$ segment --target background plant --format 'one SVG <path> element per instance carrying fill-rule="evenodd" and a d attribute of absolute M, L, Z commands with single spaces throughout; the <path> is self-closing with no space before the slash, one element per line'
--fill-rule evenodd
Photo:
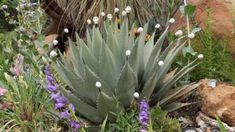
<path fill-rule="evenodd" d="M 32 70 L 28 70 L 28 71 L 23 73 L 23 76 L 15 77 L 14 78 L 9 75 L 5 74 L 6 81 L 1 80 L 1 87 L 7 88 L 8 92 L 4 101 L 11 105 L 4 110 L 0 110 L 1 121 L 0 119 L 1 126 L 0 130 L 3 131 L 7 130 L 8 131 L 42 131 L 59 130 L 60 128 L 55 121 L 57 117 L 53 113 L 49 111 L 52 107 L 50 103 L 48 102 L 49 100 L 48 94 L 46 93 L 44 88 L 40 84 L 40 80 L 38 80 L 39 76 Z"/>
<path fill-rule="evenodd" d="M 43 45 L 44 37 L 42 33 L 43 17 L 41 10 L 38 6 L 40 4 L 31 3 L 28 1 L 20 1 L 17 10 L 17 14 L 14 16 L 18 19 L 15 24 L 15 29 L 10 32 L 5 32 L 0 34 L 1 46 L 1 51 L 0 55 L 1 65 L 0 86 L 8 90 L 8 94 L 0 99 L 3 103 L 10 104 L 6 108 L 0 110 L 0 131 L 58 131 L 62 129 L 63 124 L 56 115 L 54 111 L 51 111 L 53 107 L 49 101 L 50 99 L 45 88 L 44 76 L 42 70 L 44 66 L 44 62 L 41 57 L 45 56 L 44 51 L 48 47 Z M 5 13 L 10 13 L 7 9 Z"/>
<path fill-rule="evenodd" d="M 5 32 L 12 31 L 16 26 L 14 22 L 15 21 L 17 21 L 17 18 L 15 17 L 17 13 L 17 12 L 16 8 L 18 4 L 18 0 L 10 0 L 12 1 L 6 0 L 1 0 L 0 3 L 0 23 L 1 23 L 0 27 L 0 31 L 1 33 Z M 6 7 L 8 8 L 5 8 Z"/>
<path fill-rule="evenodd" d="M 180 132 L 181 130 L 179 121 L 177 119 L 171 118 L 168 116 L 167 112 L 162 110 L 160 107 L 155 107 L 157 108 L 153 108 L 150 112 L 150 121 L 149 128 L 151 128 L 149 131 L 169 132 Z M 118 114 L 117 121 L 114 123 L 107 123 L 106 122 L 104 131 L 107 132 L 114 132 L 112 131 L 120 132 L 124 132 L 122 131 L 129 132 L 139 132 L 140 130 L 138 118 L 138 111 L 136 110 L 132 110 L 128 113 L 122 113 Z"/>
<path fill-rule="evenodd" d="M 235 70 L 235 64 L 232 59 L 231 53 L 230 53 L 226 50 L 227 48 L 227 43 L 226 39 L 219 39 L 214 37 L 211 31 L 210 26 L 211 25 L 210 18 L 209 17 L 207 21 L 206 22 L 207 27 L 199 32 L 197 38 L 192 42 L 192 46 L 188 47 L 186 47 L 183 51 L 183 55 L 176 62 L 178 66 L 181 66 L 187 63 L 188 59 L 192 59 L 197 53 L 197 52 L 201 52 L 204 54 L 205 58 L 203 62 L 194 70 L 197 72 L 192 72 L 194 73 L 188 75 L 188 77 L 183 80 L 182 79 L 183 83 L 190 81 L 199 80 L 203 78 L 206 78 L 217 79 L 221 81 L 225 81 L 229 82 L 234 83 L 235 76 L 234 72 L 235 74 L 234 68 Z"/>
<path fill-rule="evenodd" d="M 161 26 L 161 27 L 158 33 L 155 34 L 159 36 L 164 29 L 165 29 L 166 25 L 165 25 L 169 18 L 173 17 L 183 0 L 150 0 L 146 1 L 138 0 L 111 0 L 107 1 L 103 0 L 79 0 L 81 1 L 75 0 L 68 1 L 62 0 L 43 0 L 43 8 L 50 18 L 52 18 L 51 23 L 46 32 L 46 35 L 51 34 L 56 34 L 54 33 L 60 34 L 64 28 L 69 28 L 71 32 L 78 32 L 81 37 L 85 35 L 87 19 L 91 19 L 95 16 L 101 16 L 100 14 L 101 12 L 110 13 L 114 16 L 118 15 L 121 20 L 121 15 L 122 11 L 124 11 L 127 6 L 131 6 L 133 13 L 129 15 L 131 23 L 136 22 L 141 26 L 142 26 L 149 21 L 151 21 L 150 27 L 151 31 L 158 22 Z M 119 8 L 119 12 L 116 14 L 114 10 L 115 8 Z"/>

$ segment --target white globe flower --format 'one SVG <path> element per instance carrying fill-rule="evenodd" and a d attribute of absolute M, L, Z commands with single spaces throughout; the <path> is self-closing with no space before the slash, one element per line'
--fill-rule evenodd
<path fill-rule="evenodd" d="M 106 15 L 105 12 L 101 12 L 101 16 L 105 17 L 104 16 Z"/>
<path fill-rule="evenodd" d="M 88 18 L 87 22 L 89 25 L 93 22 L 89 19 Z"/>
<path fill-rule="evenodd" d="M 159 67 L 160 66 L 163 66 L 164 64 L 164 60 L 163 62 L 162 60 L 158 62 Z"/>
<path fill-rule="evenodd" d="M 155 27 L 157 29 L 161 27 L 160 24 L 156 24 Z"/>
<path fill-rule="evenodd" d="M 58 44 L 58 40 L 53 40 L 53 44 L 54 46 Z"/>
<path fill-rule="evenodd" d="M 53 58 L 57 56 L 58 55 L 56 51 L 54 50 L 53 49 L 50 53 L 50 58 Z"/>
<path fill-rule="evenodd" d="M 101 82 L 97 81 L 95 85 L 96 85 L 96 87 L 100 88 L 102 86 Z"/>
<path fill-rule="evenodd" d="M 69 33 L 69 32 L 68 28 L 65 28 L 64 31 L 65 33 Z"/>
<path fill-rule="evenodd" d="M 192 39 L 196 36 L 195 35 L 194 33 L 190 33 L 189 35 L 188 33 L 188 38 Z"/>
<path fill-rule="evenodd" d="M 112 20 L 112 16 L 113 18 L 112 14 L 108 14 L 107 16 L 108 20 Z"/>
<path fill-rule="evenodd" d="M 130 8 L 132 7 L 128 6 L 125 8 L 126 13 L 130 13 L 132 9 Z"/>
<path fill-rule="evenodd" d="M 139 94 L 140 93 L 136 92 L 133 94 L 134 98 L 138 99 L 139 98 Z"/>
<path fill-rule="evenodd" d="M 203 54 L 199 54 L 198 57 L 198 59 L 203 59 L 204 57 L 204 55 Z"/>
<path fill-rule="evenodd" d="M 6 5 L 2 5 L 3 10 L 4 9 L 8 9 L 8 6 Z"/>
<path fill-rule="evenodd" d="M 93 20 L 94 24 L 98 24 L 99 23 L 99 19 L 96 15 L 94 18 L 93 16 Z"/>
<path fill-rule="evenodd" d="M 126 11 L 122 11 L 122 16 L 126 16 L 127 14 L 127 12 Z"/>
<path fill-rule="evenodd" d="M 115 8 L 114 10 L 116 14 L 117 13 L 119 12 L 119 8 Z"/>
<path fill-rule="evenodd" d="M 140 33 L 143 32 L 143 28 L 141 27 L 139 27 L 137 31 Z"/>
<path fill-rule="evenodd" d="M 183 31 L 181 30 L 177 30 L 179 31 L 175 32 L 175 36 L 177 36 L 178 37 L 183 35 Z"/>
<path fill-rule="evenodd" d="M 174 23 L 175 21 L 174 17 L 173 19 L 172 17 L 169 21 L 169 23 Z"/>
<path fill-rule="evenodd" d="M 131 50 L 126 50 L 125 54 L 127 55 L 125 56 L 129 56 L 131 54 Z"/>

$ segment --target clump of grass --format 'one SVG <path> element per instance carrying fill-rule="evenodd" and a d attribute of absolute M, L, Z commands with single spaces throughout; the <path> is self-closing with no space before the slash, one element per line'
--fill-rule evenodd
<path fill-rule="evenodd" d="M 228 81 L 234 83 L 235 77 L 235 64 L 232 58 L 231 53 L 226 50 L 227 42 L 226 40 L 218 39 L 214 37 L 208 26 L 208 28 L 203 30 L 199 35 L 199 40 L 200 46 L 205 57 L 204 61 L 194 70 L 198 71 L 194 73 L 192 77 L 193 80 L 198 80 L 204 78 L 212 78 L 217 79 L 223 81 Z"/>

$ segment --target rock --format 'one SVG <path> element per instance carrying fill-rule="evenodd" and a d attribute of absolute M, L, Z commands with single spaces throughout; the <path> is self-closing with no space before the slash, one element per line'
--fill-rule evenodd
<path fill-rule="evenodd" d="M 45 44 L 49 44 L 53 42 L 53 40 L 55 40 L 58 35 L 59 34 L 51 34 L 47 36 L 46 35 L 44 42 Z"/>
<path fill-rule="evenodd" d="M 232 126 L 235 126 L 235 87 L 229 85 L 224 83 L 220 84 L 219 84 L 214 88 L 208 87 L 208 84 L 209 80 L 207 79 L 205 79 L 201 81 L 201 85 L 198 87 L 197 94 L 198 95 L 201 102 L 201 108 L 202 112 L 211 117 L 215 118 L 216 115 L 223 121 L 228 124 Z"/>
<path fill-rule="evenodd" d="M 223 37 L 232 37 L 234 32 L 233 18 L 232 13 L 233 15 L 232 9 L 229 5 L 228 7 L 228 0 L 225 2 L 227 0 L 191 0 L 191 3 L 197 6 L 196 11 L 195 17 L 201 28 L 205 28 L 207 19 L 209 19 L 211 22 L 211 29 L 215 36 L 220 38 Z M 232 0 L 229 1 L 232 2 Z"/>

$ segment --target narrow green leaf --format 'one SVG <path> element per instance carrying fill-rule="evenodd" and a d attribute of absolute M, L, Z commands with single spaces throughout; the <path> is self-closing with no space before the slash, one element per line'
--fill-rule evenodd
<path fill-rule="evenodd" d="M 95 58 L 98 60 L 100 55 L 100 50 L 102 46 L 103 40 L 102 36 L 99 30 L 100 29 L 98 29 L 94 27 L 93 29 L 92 40 L 92 45 L 91 50 Z"/>
<path fill-rule="evenodd" d="M 172 103 L 168 105 L 163 107 L 163 109 L 169 112 L 172 112 L 181 108 L 184 107 L 194 104 L 195 103 Z"/>
<path fill-rule="evenodd" d="M 55 66 L 56 71 L 57 71 L 65 82 L 73 91 L 74 92 L 75 92 L 77 96 L 81 98 L 82 97 L 88 95 L 85 89 L 83 80 L 76 75 L 73 71 L 74 70 L 69 69 L 62 64 L 60 63 L 62 62 L 57 62 L 57 64 Z"/>
<path fill-rule="evenodd" d="M 196 6 L 192 5 L 188 5 L 184 7 L 184 11 L 185 15 L 192 16 L 194 15 L 196 8 Z"/>
<path fill-rule="evenodd" d="M 151 95 L 152 95 L 153 92 L 155 87 L 156 87 L 156 83 L 158 78 L 157 77 L 157 71 L 156 71 L 152 73 L 150 78 L 149 79 L 145 84 L 143 89 L 140 95 L 140 99 L 145 99 L 149 100 Z"/>
<path fill-rule="evenodd" d="M 218 116 L 216 116 L 216 119 L 218 123 L 220 130 L 220 132 L 227 132 L 227 131 L 222 122 Z"/>
<path fill-rule="evenodd" d="M 80 43 L 80 50 L 81 56 L 87 66 L 94 71 L 95 71 L 96 74 L 98 72 L 98 68 L 97 66 L 98 62 L 94 56 L 89 48 L 82 40 Z"/>
<path fill-rule="evenodd" d="M 81 57 L 78 49 L 74 44 L 71 39 L 69 39 L 70 49 L 72 57 L 72 61 L 74 68 L 76 74 L 81 78 L 83 78 L 85 75 L 85 71 L 83 61 Z"/>
<path fill-rule="evenodd" d="M 111 51 L 109 49 L 106 44 L 102 44 L 101 52 L 99 60 L 100 60 L 99 63 L 98 68 L 99 66 L 99 72 L 98 74 L 101 79 L 105 82 L 107 83 L 111 90 L 112 88 L 113 92 L 114 94 L 114 89 L 116 85 L 118 78 L 119 73 L 120 75 L 120 70 L 117 65 L 113 55 Z M 105 68 L 105 72 L 104 70 Z"/>
<path fill-rule="evenodd" d="M 75 110 L 77 112 L 81 114 L 81 115 L 94 122 L 102 123 L 103 119 L 99 114 L 98 110 L 94 107 L 93 107 L 90 105 L 86 103 L 72 94 L 68 94 L 66 95 L 65 93 L 66 98 L 70 101 L 70 103 L 74 104 Z"/>
<path fill-rule="evenodd" d="M 144 49 L 144 66 L 146 69 L 146 66 L 150 57 L 152 51 L 154 47 L 154 39 L 155 33 L 153 33 L 149 41 L 145 44 Z"/>
<path fill-rule="evenodd" d="M 121 103 L 126 107 L 130 106 L 131 102 L 133 99 L 134 98 L 133 95 L 135 91 L 135 89 L 137 86 L 137 79 L 136 75 L 132 69 L 131 68 L 128 62 L 127 62 L 123 68 L 117 84 L 117 90 L 116 88 L 118 98 Z"/>
<path fill-rule="evenodd" d="M 108 114 L 102 124 L 100 132 L 105 132 L 105 128 L 107 123 L 108 118 Z"/>
<path fill-rule="evenodd" d="M 116 121 L 117 115 L 119 113 L 123 110 L 122 109 L 114 98 L 111 97 L 101 91 L 99 94 L 98 98 L 97 99 L 97 106 L 99 113 L 102 117 L 103 118 L 105 118 L 108 114 L 108 117 L 109 121 L 114 122 Z"/>

